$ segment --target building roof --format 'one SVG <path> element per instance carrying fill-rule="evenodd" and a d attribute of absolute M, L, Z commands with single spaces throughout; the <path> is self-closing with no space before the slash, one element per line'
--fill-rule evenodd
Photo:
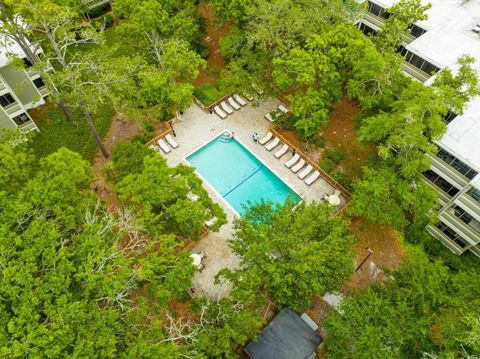
<path fill-rule="evenodd" d="M 306 359 L 311 355 L 322 342 L 321 338 L 298 314 L 291 310 L 286 308 L 269 323 L 259 336 L 257 341 L 252 341 L 246 346 L 245 351 L 251 359 Z"/>
<path fill-rule="evenodd" d="M 463 55 L 470 55 L 476 59 L 474 66 L 480 73 L 480 34 L 474 32 L 473 28 L 480 23 L 480 1 L 476 0 L 422 0 L 423 5 L 429 3 L 433 6 L 427 11 L 428 19 L 417 23 L 417 25 L 428 31 L 407 45 L 407 49 L 441 68 L 448 67 L 455 71 L 457 67 L 457 60 Z M 475 169 L 480 172 L 480 109 L 480 98 L 476 97 L 467 105 L 463 114 L 458 116 L 448 125 L 447 132 L 438 144 Z M 385 8 L 390 7 L 399 0 L 370 0 Z M 471 183 L 480 188 L 480 174 Z M 433 77 L 426 82 L 427 85 L 433 81 Z"/>
<path fill-rule="evenodd" d="M 0 36 L 0 68 L 6 66 L 11 60 L 13 54 L 21 58 L 26 57 L 24 52 L 18 44 L 10 39 L 4 36 Z"/>

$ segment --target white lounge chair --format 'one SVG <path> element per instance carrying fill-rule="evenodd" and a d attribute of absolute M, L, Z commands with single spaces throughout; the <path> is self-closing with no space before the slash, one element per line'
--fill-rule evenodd
<path fill-rule="evenodd" d="M 269 131 L 263 138 L 259 140 L 259 142 L 261 145 L 265 145 L 268 141 L 270 141 L 273 136 L 273 134 Z"/>
<path fill-rule="evenodd" d="M 289 112 L 289 108 L 288 110 L 283 104 L 280 104 L 278 107 L 278 108 L 281 112 L 285 113 L 285 114 Z"/>
<path fill-rule="evenodd" d="M 287 161 L 286 161 L 284 165 L 288 168 L 292 167 L 300 158 L 299 154 L 294 154 L 292 158 L 291 158 Z"/>
<path fill-rule="evenodd" d="M 219 106 L 215 106 L 214 108 L 214 112 L 222 119 L 224 119 L 228 116 L 227 115 Z"/>
<path fill-rule="evenodd" d="M 162 140 L 164 139 L 159 139 L 157 142 L 159 146 L 162 150 L 164 153 L 168 153 L 171 152 L 171 148 Z"/>
<path fill-rule="evenodd" d="M 225 102 L 227 101 L 223 101 L 220 105 L 223 110 L 228 114 L 231 114 L 235 111 Z"/>
<path fill-rule="evenodd" d="M 170 134 L 167 134 L 165 137 L 165 139 L 170 146 L 175 149 L 176 148 L 179 146 L 178 144 Z"/>
<path fill-rule="evenodd" d="M 340 190 L 335 190 L 333 195 L 336 196 L 340 196 L 341 192 Z"/>
<path fill-rule="evenodd" d="M 280 158 L 281 157 L 287 152 L 289 148 L 288 145 L 284 144 L 281 149 L 277 151 L 274 155 L 276 158 Z"/>
<path fill-rule="evenodd" d="M 291 170 L 295 173 L 296 173 L 305 165 L 305 161 L 304 159 L 300 159 L 297 164 L 292 167 Z"/>
<path fill-rule="evenodd" d="M 245 106 L 247 103 L 242 97 L 237 94 L 234 94 L 233 97 L 237 103 L 241 105 L 241 106 Z"/>
<path fill-rule="evenodd" d="M 320 175 L 319 171 L 314 171 L 309 177 L 305 179 L 305 183 L 309 186 L 315 182 L 320 176 Z"/>
<path fill-rule="evenodd" d="M 271 113 L 269 113 L 264 116 L 265 118 L 266 119 L 271 122 L 275 121 L 274 120 L 271 115 Z"/>
<path fill-rule="evenodd" d="M 303 180 L 304 178 L 312 172 L 313 168 L 309 163 L 299 174 L 299 178 Z"/>
<path fill-rule="evenodd" d="M 238 110 L 242 107 L 236 102 L 235 101 L 233 97 L 229 97 L 228 100 L 229 105 L 233 107 L 236 110 Z"/>
<path fill-rule="evenodd" d="M 275 137 L 272 141 L 265 146 L 265 148 L 269 151 L 273 150 L 280 142 L 280 139 Z"/>

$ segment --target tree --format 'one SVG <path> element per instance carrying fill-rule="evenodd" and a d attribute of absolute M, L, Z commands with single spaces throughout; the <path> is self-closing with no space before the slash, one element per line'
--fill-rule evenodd
<path fill-rule="evenodd" d="M 201 232 L 202 226 L 206 221 L 216 218 L 215 223 L 209 228 L 216 232 L 226 221 L 226 217 L 221 207 L 210 199 L 208 193 L 202 186 L 202 182 L 193 172 L 193 168 L 182 165 L 173 168 L 168 166 L 164 158 L 155 154 L 144 157 L 144 167 L 142 172 L 129 174 L 115 185 L 114 189 L 122 201 L 132 204 L 142 209 L 145 218 L 151 226 L 160 229 L 160 232 L 169 231 L 187 237 L 198 238 Z"/>
<path fill-rule="evenodd" d="M 17 13 L 14 7 L 15 4 L 10 2 L 0 1 L 0 32 L 5 38 L 5 42 L 13 41 L 20 47 L 30 63 L 35 66 L 39 60 L 39 56 L 37 55 L 38 45 L 32 45 L 28 39 L 28 38 L 32 36 L 32 29 L 27 26 L 24 22 L 22 16 Z M 72 112 L 68 106 L 64 102 L 64 101 L 61 97 L 58 102 L 59 106 L 64 113 L 67 119 L 72 120 L 73 116 Z M 22 61 L 19 66 L 25 66 L 24 62 Z M 8 54 L 16 58 L 17 54 Z M 43 71 L 39 73 L 43 76 Z M 51 90 L 55 91 L 57 89 L 54 88 Z M 6 46 L 7 49 L 10 48 Z"/>
<path fill-rule="evenodd" d="M 291 111 L 294 116 L 294 125 L 304 139 L 309 140 L 316 136 L 318 131 L 327 124 L 329 112 L 333 102 L 341 97 L 342 78 L 330 54 L 332 48 L 328 32 L 321 35 L 314 34 L 306 41 L 305 49 L 295 48 L 284 55 L 273 60 L 273 76 L 282 91 L 295 93 L 290 96 L 292 103 Z"/>
<path fill-rule="evenodd" d="M 407 258 L 397 270 L 388 274 L 393 278 L 383 285 L 375 285 L 365 291 L 356 293 L 341 304 L 340 311 L 329 316 L 325 325 L 328 332 L 327 349 L 327 358 L 420 358 L 426 353 L 438 353 L 440 358 L 455 357 L 463 357 L 473 352 L 477 343 L 469 341 L 470 320 L 478 314 L 478 307 L 472 306 L 472 298 L 479 295 L 478 283 L 471 281 L 471 275 L 478 275 L 478 268 L 458 273 L 451 270 L 439 260 L 430 260 L 421 249 L 412 246 L 407 248 Z M 467 275 L 470 279 L 468 285 Z"/>
<path fill-rule="evenodd" d="M 160 113 L 160 119 L 170 119 L 171 114 L 181 111 L 189 107 L 193 101 L 192 92 L 194 88 L 192 84 L 193 80 L 198 76 L 200 67 L 204 66 L 205 62 L 197 53 L 189 49 L 188 43 L 183 40 L 173 39 L 169 39 L 162 45 L 162 49 L 157 58 L 158 66 L 149 65 L 144 67 L 137 76 L 138 89 L 131 100 L 131 107 L 146 109 L 157 114 Z"/>
<path fill-rule="evenodd" d="M 148 49 L 146 57 L 154 61 L 160 65 L 164 60 L 164 46 L 166 42 L 174 39 L 181 42 L 185 42 L 191 47 L 201 42 L 201 33 L 195 7 L 195 2 L 191 0 L 173 0 L 168 2 L 157 0 L 134 1 L 130 0 L 119 0 L 114 3 L 113 10 L 119 16 L 126 20 L 120 25 L 125 35 L 133 37 L 136 41 L 140 41 L 139 49 Z"/>
<path fill-rule="evenodd" d="M 0 179 L 0 191 L 4 191 L 10 193 L 15 193 L 20 190 L 22 185 L 31 175 L 33 157 L 28 148 L 26 136 L 20 132 L 2 128 L 0 131 L 0 166 L 3 170 Z"/>
<path fill-rule="evenodd" d="M 312 296 L 321 295 L 336 288 L 338 283 L 349 278 L 353 269 L 353 253 L 350 248 L 353 240 L 344 221 L 338 217 L 332 217 L 331 209 L 325 204 L 314 203 L 309 205 L 302 203 L 295 207 L 292 201 L 288 201 L 283 207 L 275 207 L 270 203 L 263 202 L 249 208 L 245 216 L 234 222 L 235 234 L 229 245 L 235 253 L 241 256 L 241 269 L 234 271 L 227 270 L 222 273 L 226 278 L 232 281 L 244 300 L 254 300 L 260 291 L 263 296 L 271 298 L 278 305 L 300 310 L 309 305 Z"/>
<path fill-rule="evenodd" d="M 94 136 L 103 156 L 107 158 L 108 154 L 96 129 L 92 118 L 90 114 L 107 101 L 116 102 L 124 91 L 132 87 L 128 83 L 132 73 L 135 69 L 135 63 L 125 58 L 116 58 L 114 63 L 109 58 L 110 53 L 105 48 L 97 49 L 93 47 L 89 53 L 79 51 L 78 47 L 88 44 L 97 45 L 103 45 L 103 35 L 92 27 L 80 23 L 79 14 L 68 6 L 59 5 L 51 0 L 44 0 L 37 2 L 30 0 L 15 1 L 7 0 L 11 5 L 13 10 L 22 15 L 22 21 L 36 32 L 43 34 L 46 41 L 44 55 L 41 60 L 37 61 L 35 68 L 39 70 L 51 91 L 51 95 L 58 100 L 65 100 L 68 105 L 79 108 Z"/>
<path fill-rule="evenodd" d="M 250 340 L 254 338 L 259 332 L 264 320 L 260 314 L 261 309 L 256 303 L 239 301 L 234 299 L 226 298 L 213 302 L 207 302 L 202 305 L 202 315 L 200 323 L 200 330 L 194 342 L 191 346 L 193 352 L 197 354 L 199 358 L 238 358 L 237 349 L 239 345 L 244 345 Z"/>
<path fill-rule="evenodd" d="M 142 172 L 144 168 L 144 158 L 154 153 L 152 149 L 139 142 L 121 142 L 113 148 L 112 155 L 112 159 L 114 174 L 114 179 L 116 183 L 130 174 L 137 174 Z"/>
<path fill-rule="evenodd" d="M 363 177 L 355 183 L 354 182 L 351 206 L 349 208 L 350 213 L 355 215 L 364 217 L 370 221 L 383 225 L 391 225 L 397 229 L 402 229 L 412 222 L 423 223 L 435 222 L 436 216 L 429 211 L 434 207 L 437 202 L 438 198 L 435 190 L 419 179 L 415 181 L 407 180 L 397 175 L 393 169 L 386 166 L 381 166 L 376 168 L 368 167 L 363 168 Z"/>
<path fill-rule="evenodd" d="M 400 0 L 387 10 L 390 15 L 379 32 L 372 38 L 375 43 L 382 53 L 393 53 L 399 48 L 403 41 L 403 36 L 405 35 L 412 25 L 420 21 L 426 20 L 429 16 L 425 13 L 431 8 L 431 4 L 422 5 L 421 0 Z"/>
<path fill-rule="evenodd" d="M 221 41 L 222 49 L 222 55 L 229 60 L 228 69 L 226 78 L 233 79 L 235 88 L 239 88 L 248 93 L 262 92 L 266 95 L 278 93 L 272 84 L 273 59 L 298 55 L 297 49 L 303 49 L 307 41 L 314 35 L 322 36 L 326 28 L 332 24 L 344 22 L 349 16 L 340 2 L 319 0 L 311 1 L 289 1 L 285 0 L 261 1 L 231 1 L 217 0 L 212 3 L 216 10 L 215 14 L 223 21 L 227 17 L 234 22 L 234 26 L 230 34 Z M 302 67 L 301 61 L 295 61 L 296 65 Z M 285 61 L 291 64 L 294 59 Z"/>
<path fill-rule="evenodd" d="M 121 353 L 139 353 L 138 346 L 150 348 L 150 353 L 173 353 L 179 351 L 177 343 L 170 339 L 163 320 L 167 302 L 183 294 L 189 286 L 195 270 L 188 252 L 182 250 L 173 235 L 149 233 L 131 212 L 121 211 L 114 216 L 106 212 L 96 200 L 89 187 L 92 177 L 90 165 L 77 154 L 62 148 L 37 163 L 33 160 L 16 162 L 22 171 L 11 167 L 0 166 L 0 179 L 13 172 L 18 183 L 18 190 L 11 192 L 0 191 L 0 252 L 2 267 L 0 278 L 0 356 L 9 358 L 30 356 L 43 357 L 78 356 L 97 357 L 116 357 Z M 27 158 L 17 153 L 24 151 L 24 146 L 14 141 L 2 143 L 16 151 L 3 151 L 5 157 L 15 155 L 18 159 Z M 145 323 L 151 322 L 154 312 L 159 316 L 155 320 L 158 330 L 145 330 Z"/>
<path fill-rule="evenodd" d="M 428 214 L 437 202 L 432 190 L 422 182 L 422 173 L 429 169 L 431 164 L 428 156 L 434 155 L 437 149 L 433 142 L 440 139 L 447 128 L 442 119 L 450 110 L 460 114 L 467 101 L 478 93 L 478 79 L 471 67 L 473 59 L 465 57 L 459 60 L 459 69 L 455 75 L 448 69 L 443 69 L 429 87 L 411 80 L 398 96 L 398 100 L 392 103 L 390 112 L 382 112 L 363 119 L 359 132 L 361 140 L 365 143 L 376 145 L 380 161 L 375 168 L 371 166 L 365 170 L 365 176 L 354 185 L 351 210 L 356 215 L 364 214 L 371 220 L 384 224 L 391 223 L 398 229 L 414 222 L 421 223 L 428 223 L 435 220 L 435 215 L 430 218 Z M 387 209 L 384 203 L 387 197 L 390 202 Z"/>

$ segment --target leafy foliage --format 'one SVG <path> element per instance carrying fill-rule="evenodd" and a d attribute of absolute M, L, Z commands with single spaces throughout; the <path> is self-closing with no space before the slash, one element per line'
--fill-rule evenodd
<path fill-rule="evenodd" d="M 186 237 L 198 238 L 201 232 L 202 224 L 216 216 L 216 223 L 210 227 L 213 231 L 218 230 L 226 221 L 226 217 L 221 207 L 210 199 L 208 193 L 202 186 L 202 182 L 193 172 L 193 168 L 182 165 L 173 168 L 169 167 L 163 157 L 154 154 L 144 157 L 143 171 L 129 174 L 116 184 L 115 191 L 121 200 L 142 208 L 145 219 L 153 231 L 170 231 Z"/>
<path fill-rule="evenodd" d="M 427 188 L 421 179 L 422 173 L 430 167 L 429 155 L 434 155 L 436 151 L 434 141 L 440 139 L 447 128 L 442 119 L 451 109 L 461 113 L 467 101 L 478 93 L 478 79 L 471 68 L 472 58 L 464 57 L 459 60 L 460 68 L 455 76 L 449 69 L 442 70 L 431 86 L 427 87 L 420 83 L 411 81 L 403 90 L 389 112 L 382 112 L 364 119 L 359 132 L 363 142 L 377 145 L 378 153 L 381 160 L 376 169 L 366 168 L 364 178 L 355 184 L 351 211 L 356 214 L 363 214 L 369 219 L 383 224 L 388 223 L 394 224 L 397 228 L 402 228 L 410 222 L 421 221 L 425 223 L 430 222 L 426 214 L 435 206 L 436 200 L 431 189 Z M 387 197 L 390 201 L 387 207 L 384 202 Z"/>
<path fill-rule="evenodd" d="M 89 132 L 90 131 L 86 122 L 82 121 L 72 121 L 65 119 L 63 114 L 59 108 L 49 104 L 37 112 L 30 113 L 41 130 L 29 143 L 29 144 L 36 156 L 40 158 L 45 156 L 63 147 L 65 147 L 79 154 L 90 162 L 93 162 L 98 149 L 96 142 Z M 95 112 L 93 121 L 101 138 L 104 138 L 110 126 L 114 113 L 114 109 L 110 106 L 104 106 Z M 82 115 L 76 111 L 74 111 L 76 119 Z"/>
<path fill-rule="evenodd" d="M 394 277 L 384 285 L 378 285 L 356 294 L 343 302 L 341 308 L 343 314 L 335 313 L 327 319 L 326 326 L 329 334 L 327 344 L 327 358 L 418 358 L 427 353 L 441 357 L 461 357 L 465 354 L 473 354 L 478 347 L 478 335 L 473 334 L 475 330 L 478 316 L 478 294 L 480 289 L 477 282 L 471 282 L 472 276 L 478 275 L 478 268 L 456 273 L 450 270 L 440 260 L 430 261 L 422 251 L 413 247 L 409 251 L 409 257 L 396 272 L 390 274 Z"/>
<path fill-rule="evenodd" d="M 173 236 L 146 236 L 146 232 L 129 212 L 121 212 L 114 216 L 104 212 L 88 188 L 92 177 L 88 163 L 76 154 L 64 148 L 40 160 L 40 164 L 30 161 L 17 162 L 30 176 L 14 176 L 21 189 L 14 192 L 0 192 L 0 252 L 2 267 L 0 275 L 0 352 L 2 357 L 59 357 L 63 356 L 114 357 L 123 352 L 129 353 L 134 345 L 155 348 L 155 352 L 172 352 L 171 343 L 164 329 L 157 330 L 155 338 L 146 329 L 132 344 L 129 340 L 150 315 L 142 310 L 142 296 L 138 295 L 132 300 L 132 292 L 142 289 L 149 299 L 149 309 L 164 310 L 166 301 L 176 297 L 189 286 L 195 269 L 187 252 L 178 253 L 178 245 Z M 2 151 L 5 159 L 26 158 L 26 154 L 20 157 L 21 145 L 10 142 L 15 151 Z M 0 178 L 5 178 L 11 168 L 1 166 Z"/>
<path fill-rule="evenodd" d="M 234 223 L 235 233 L 234 238 L 229 244 L 233 251 L 242 257 L 242 268 L 237 271 L 225 271 L 224 275 L 234 283 L 245 298 L 255 300 L 260 290 L 264 296 L 269 297 L 277 304 L 300 310 L 309 304 L 312 296 L 321 295 L 336 288 L 337 284 L 350 276 L 353 268 L 353 254 L 350 248 L 353 240 L 346 227 L 346 223 L 337 217 L 332 218 L 331 209 L 325 204 L 314 203 L 310 205 L 302 203 L 296 207 L 289 201 L 282 207 L 273 207 L 271 203 L 260 203 L 249 208 L 245 216 Z"/>

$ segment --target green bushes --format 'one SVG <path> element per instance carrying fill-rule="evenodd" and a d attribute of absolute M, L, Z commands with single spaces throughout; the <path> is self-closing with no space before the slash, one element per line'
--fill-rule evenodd
<path fill-rule="evenodd" d="M 124 142 L 117 145 L 112 151 L 113 171 L 108 174 L 111 179 L 116 182 L 130 174 L 141 173 L 144 167 L 143 161 L 145 156 L 152 154 L 152 150 L 143 144 L 135 141 L 136 142 Z"/>
<path fill-rule="evenodd" d="M 334 149 L 327 149 L 324 151 L 322 160 L 320 164 L 320 167 L 327 172 L 330 172 L 334 170 L 336 166 L 340 163 L 343 158 L 343 154 L 341 149 L 340 148 L 336 148 Z"/>
<path fill-rule="evenodd" d="M 110 13 L 107 14 L 98 18 L 94 20 L 92 20 L 91 25 L 98 31 L 108 28 L 112 26 L 114 21 L 114 16 Z"/>
<path fill-rule="evenodd" d="M 81 113 L 75 109 L 74 114 L 74 120 L 70 121 L 65 118 L 63 113 L 59 108 L 53 104 L 49 104 L 41 112 L 31 114 L 39 127 L 40 131 L 31 141 L 31 147 L 38 158 L 44 157 L 62 147 L 65 147 L 75 152 L 80 153 L 82 157 L 92 162 L 98 150 L 97 145 L 91 131 Z M 110 126 L 114 110 L 112 106 L 106 105 L 98 109 L 97 113 L 92 113 L 92 118 L 99 134 L 102 139 L 105 136 Z"/>
<path fill-rule="evenodd" d="M 230 88 L 219 81 L 218 83 L 212 84 L 207 83 L 200 86 L 194 89 L 193 93 L 195 97 L 201 101 L 206 107 L 225 96 L 230 92 Z"/>

